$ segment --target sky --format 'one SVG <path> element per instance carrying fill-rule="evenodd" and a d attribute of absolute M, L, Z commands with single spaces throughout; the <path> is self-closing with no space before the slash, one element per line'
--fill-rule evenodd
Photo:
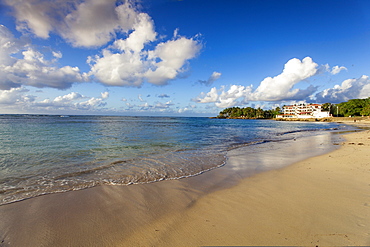
<path fill-rule="evenodd" d="M 370 1 L 366 0 L 165 0 L 0 0 L 0 114 L 44 114 L 83 115 L 87 114 L 145 116 L 215 116 L 225 108 L 237 106 L 270 109 L 296 103 L 339 103 L 355 98 L 370 98 Z"/>

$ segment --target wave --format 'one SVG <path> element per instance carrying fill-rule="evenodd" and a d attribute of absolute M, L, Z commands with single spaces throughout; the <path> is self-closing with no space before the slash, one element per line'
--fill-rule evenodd
<path fill-rule="evenodd" d="M 288 131 L 276 134 L 278 135 L 276 136 L 281 136 L 289 134 L 305 132 L 311 132 L 328 131 L 332 131 L 339 130 L 339 128 L 335 127 L 333 128 L 327 128 L 311 129 L 306 129 L 296 130 Z"/>
<path fill-rule="evenodd" d="M 221 121 L 204 118 L 171 118 L 74 116 L 63 118 L 59 116 L 47 116 L 31 115 L 23 116 L 8 116 L 0 122 L 4 127 L 0 131 L 0 139 L 2 133 L 12 137 L 12 142 L 0 143 L 3 156 L 0 166 L 0 205 L 6 204 L 42 195 L 83 189 L 101 185 L 127 185 L 153 182 L 194 176 L 224 165 L 226 161 L 227 152 L 237 148 L 296 138 L 303 135 L 315 134 L 321 131 L 336 131 L 338 125 L 309 123 L 304 125 L 287 122 L 263 121 L 256 120 L 250 121 Z M 27 121 L 20 121 L 20 118 L 27 118 Z M 33 117 L 38 121 L 30 121 Z M 34 142 L 37 138 L 42 141 Z M 18 128 L 13 128 L 16 123 Z M 329 126 L 330 128 L 319 127 Z"/>
<path fill-rule="evenodd" d="M 94 187 L 100 185 L 125 185 L 149 183 L 165 180 L 185 178 L 198 175 L 205 172 L 224 165 L 226 158 L 225 153 L 218 153 L 202 152 L 195 150 L 184 150 L 180 151 L 127 160 L 118 160 L 83 170 L 77 171 L 67 172 L 53 176 L 51 175 L 24 179 L 20 178 L 7 179 L 7 181 L 0 181 L 3 184 L 9 184 L 0 190 L 0 205 L 7 204 L 34 197 L 48 194 L 79 190 Z M 89 167 L 89 164 L 84 164 L 80 167 Z"/>

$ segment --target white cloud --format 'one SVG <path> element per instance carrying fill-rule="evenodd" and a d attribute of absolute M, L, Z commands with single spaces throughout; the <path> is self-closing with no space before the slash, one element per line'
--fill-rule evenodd
<path fill-rule="evenodd" d="M 361 98 L 362 99 L 370 97 L 370 81 L 368 80 L 365 84 L 364 82 L 362 89 L 360 90 L 358 98 Z"/>
<path fill-rule="evenodd" d="M 11 55 L 18 53 L 23 48 L 24 44 L 20 40 L 16 39 L 10 31 L 4 26 L 0 24 L 0 89 L 6 90 L 12 88 L 19 87 L 18 83 L 12 79 L 13 75 L 9 73 L 4 70 L 5 67 L 12 66 L 18 60 Z"/>
<path fill-rule="evenodd" d="M 313 76 L 317 73 L 318 64 L 314 63 L 310 57 L 306 57 L 301 61 L 296 58 L 289 60 L 285 65 L 283 71 L 280 75 L 273 77 L 268 77 L 263 80 L 255 91 L 252 96 L 252 100 L 261 101 L 277 101 L 287 99 L 295 99 L 297 94 L 298 94 L 302 91 L 299 89 L 292 89 L 294 85 L 301 81 L 309 78 Z M 308 91 L 306 97 L 313 93 Z"/>
<path fill-rule="evenodd" d="M 30 91 L 24 88 L 13 88 L 9 90 L 0 90 L 0 105 L 4 105 L 2 106 L 3 108 L 5 104 L 6 105 L 12 106 L 16 104 L 21 104 L 33 102 L 36 99 L 34 98 L 36 97 L 24 94 Z"/>
<path fill-rule="evenodd" d="M 90 56 L 87 61 L 91 68 L 88 73 L 81 73 L 77 67 L 68 66 L 60 67 L 54 64 L 64 56 L 60 51 L 50 51 L 51 60 L 47 60 L 45 55 L 29 44 L 23 44 L 12 35 L 4 26 L 0 26 L 1 43 L 0 60 L 0 66 L 8 66 L 0 70 L 0 89 L 8 89 L 22 85 L 28 85 L 38 87 L 52 87 L 60 89 L 69 88 L 74 82 L 89 81 L 97 81 L 109 86 L 128 86 L 139 87 L 145 82 L 163 86 L 170 80 L 177 78 L 186 68 L 187 62 L 198 54 L 201 48 L 200 42 L 196 40 L 179 36 L 177 29 L 172 40 L 158 42 L 157 35 L 154 29 L 154 22 L 148 14 L 139 12 L 130 1 L 118 2 L 114 0 L 82 0 L 78 1 L 70 0 L 56 0 L 52 1 L 38 0 L 8 0 L 4 2 L 13 9 L 17 24 L 17 28 L 24 33 L 31 33 L 38 37 L 48 39 L 51 32 L 57 34 L 76 47 L 98 47 L 107 44 L 116 38 L 116 40 L 101 51 L 100 55 Z M 123 34 L 127 37 L 117 39 L 117 34 Z M 19 59 L 20 55 L 24 57 Z"/>
<path fill-rule="evenodd" d="M 171 102 L 173 101 L 168 101 L 164 103 L 158 102 L 154 105 L 154 108 L 159 109 L 165 109 L 170 108 L 168 107 L 175 105 Z"/>
<path fill-rule="evenodd" d="M 247 87 L 239 85 L 234 85 L 230 86 L 229 90 L 225 91 L 223 90 L 220 95 L 217 102 L 214 104 L 218 107 L 223 108 L 230 107 L 234 106 L 238 104 L 237 100 L 243 98 L 241 99 L 246 98 L 250 95 L 252 88 L 253 87 Z"/>
<path fill-rule="evenodd" d="M 157 35 L 154 29 L 154 23 L 148 15 L 144 13 L 140 13 L 137 17 L 132 29 L 134 30 L 127 39 L 119 39 L 114 42 L 113 47 L 120 49 L 121 51 L 130 52 L 139 52 L 144 49 L 144 45 L 151 41 L 155 41 Z"/>
<path fill-rule="evenodd" d="M 169 80 L 174 79 L 183 71 L 184 64 L 190 59 L 194 58 L 198 53 L 202 45 L 197 41 L 183 37 L 165 42 L 159 43 L 154 50 L 147 51 L 143 50 L 145 42 L 152 41 L 146 38 L 143 38 L 139 35 L 137 42 L 126 42 L 136 32 L 132 32 L 128 39 L 115 42 L 113 46 L 103 50 L 102 56 L 89 57 L 88 61 L 91 66 L 90 76 L 94 76 L 97 80 L 104 84 L 114 86 L 129 86 L 140 87 L 145 80 L 156 85 L 165 85 Z M 111 50 L 115 48 L 119 48 L 120 52 L 115 52 Z M 147 22 L 152 20 L 144 18 L 140 21 Z M 152 25 L 143 24 L 151 27 Z"/>
<path fill-rule="evenodd" d="M 49 34 L 53 29 L 55 22 L 52 16 L 56 9 L 56 3 L 49 1 L 49 3 L 45 1 L 35 0 L 27 0 L 29 1 L 21 0 L 6 0 L 5 3 L 12 7 L 13 7 L 15 16 L 17 21 L 17 30 L 25 32 L 30 32 L 34 34 L 38 37 L 45 39 L 49 37 Z M 55 1 L 61 5 L 62 1 Z M 55 18 L 60 16 L 58 14 Z"/>
<path fill-rule="evenodd" d="M 46 60 L 43 55 L 39 52 L 30 47 L 28 47 L 26 51 L 22 51 L 23 59 L 18 59 L 13 65 L 9 66 L 0 65 L 1 70 L 6 73 L 7 79 L 12 81 L 15 84 L 22 85 L 28 85 L 41 88 L 44 87 L 51 87 L 55 88 L 64 89 L 69 88 L 72 84 L 76 82 L 80 82 L 84 80 L 84 78 L 81 74 L 78 67 L 65 66 L 60 68 L 53 66 L 50 61 Z"/>
<path fill-rule="evenodd" d="M 62 53 L 60 51 L 56 52 L 52 51 L 53 56 L 58 59 L 62 58 Z"/>
<path fill-rule="evenodd" d="M 197 99 L 192 100 L 199 103 L 213 103 L 218 107 L 222 108 L 231 107 L 241 103 L 241 101 L 242 101 L 251 94 L 252 88 L 251 86 L 245 87 L 246 86 L 236 85 L 231 85 L 229 89 L 230 90 L 225 90 L 225 87 L 223 87 L 219 90 L 218 91 L 216 87 L 214 87 L 206 94 L 202 93 L 201 94 Z"/>
<path fill-rule="evenodd" d="M 76 10 L 68 14 L 65 18 L 65 22 L 59 31 L 63 37 L 75 46 L 91 47 L 104 45 L 105 44 L 115 37 L 116 30 L 121 31 L 127 31 L 132 27 L 132 22 L 135 18 L 136 12 L 130 7 L 128 2 L 120 6 L 116 7 L 115 0 L 91 0 L 80 3 L 77 7 Z"/>
<path fill-rule="evenodd" d="M 282 73 L 274 77 L 268 77 L 263 80 L 254 92 L 252 86 L 232 85 L 226 91 L 224 86 L 219 90 L 214 87 L 207 93 L 201 93 L 199 97 L 193 100 L 196 102 L 201 103 L 214 103 L 216 106 L 221 108 L 230 107 L 240 104 L 244 104 L 250 101 L 276 101 L 298 99 L 306 98 L 316 91 L 318 87 L 310 86 L 305 89 L 293 89 L 294 86 L 301 81 L 309 78 L 317 74 L 318 70 L 318 65 L 312 61 L 311 57 L 306 57 L 301 61 L 298 59 L 294 58 L 288 61 L 285 65 Z"/>
<path fill-rule="evenodd" d="M 84 98 L 85 97 L 80 94 L 75 92 L 72 92 L 68 94 L 63 96 L 59 96 L 54 99 L 53 102 L 60 103 L 70 102 L 76 100 Z"/>
<path fill-rule="evenodd" d="M 12 33 L 4 26 L 0 24 L 0 64 L 5 66 L 13 64 L 13 63 L 17 60 L 10 55 L 20 52 L 18 51 L 23 48 L 24 44 L 24 43 L 14 37 Z"/>
<path fill-rule="evenodd" d="M 178 113 L 181 113 L 179 114 L 186 112 L 190 110 L 189 108 L 185 107 L 184 108 L 180 108 L 178 111 Z"/>
<path fill-rule="evenodd" d="M 179 114 L 185 113 L 189 114 L 194 113 L 192 114 L 196 113 L 194 114 L 198 113 L 196 112 L 197 106 L 193 104 L 189 104 L 188 106 L 180 108 L 177 111 L 177 113 L 181 113 Z"/>
<path fill-rule="evenodd" d="M 341 71 L 343 70 L 347 70 L 347 68 L 343 66 L 339 67 L 340 66 L 334 66 L 331 71 L 331 75 L 332 73 L 333 75 L 337 74 Z"/>
<path fill-rule="evenodd" d="M 114 86 L 134 86 L 139 87 L 143 82 L 143 74 L 149 65 L 146 59 L 146 52 L 142 51 L 146 43 L 155 40 L 156 34 L 154 31 L 154 25 L 151 19 L 148 15 L 141 13 L 133 26 L 134 30 L 126 40 L 120 39 L 114 42 L 112 46 L 102 51 L 102 56 L 89 57 L 88 62 L 91 67 L 90 76 L 94 76 L 97 80 L 104 84 Z M 114 52 L 115 49 L 119 49 L 120 52 Z"/>
<path fill-rule="evenodd" d="M 101 95 L 102 100 L 103 99 L 107 99 L 109 96 L 109 92 L 102 92 Z"/>
<path fill-rule="evenodd" d="M 207 79 L 209 80 L 204 81 L 206 80 L 199 80 L 200 83 L 205 85 L 207 86 L 211 85 L 217 80 L 221 77 L 222 74 L 219 72 L 215 72 L 217 71 L 213 72 L 211 76 Z"/>
<path fill-rule="evenodd" d="M 93 58 L 90 59 L 91 71 L 89 72 L 89 76 L 92 76 L 100 82 L 107 85 L 114 86 L 132 86 L 139 87 L 143 82 L 143 78 L 142 74 L 144 70 L 144 66 L 143 62 L 139 53 L 112 53 L 109 49 L 104 49 L 101 57 L 97 56 L 93 59 Z"/>
<path fill-rule="evenodd" d="M 87 0 L 83 1 L 67 0 L 56 0 L 52 1 L 38 0 L 6 0 L 5 3 L 12 7 L 17 21 L 17 28 L 19 31 L 32 33 L 36 36 L 44 39 L 49 38 L 50 33 L 54 32 L 58 34 L 74 46 L 93 47 L 104 45 L 112 39 L 116 37 L 116 32 L 128 32 L 132 28 L 135 19 L 138 13 L 128 1 L 120 5 L 116 6 L 116 0 Z"/>
<path fill-rule="evenodd" d="M 140 94 L 139 93 L 138 98 L 141 102 L 144 102 L 143 98 L 142 100 L 142 95 Z"/>
<path fill-rule="evenodd" d="M 166 84 L 168 80 L 175 79 L 178 74 L 182 72 L 182 68 L 187 61 L 197 56 L 202 46 L 199 42 L 193 39 L 189 39 L 184 37 L 177 37 L 176 39 L 165 42 L 158 44 L 155 50 L 149 53 L 149 58 L 151 61 L 151 66 L 144 75 L 148 82 L 158 85 L 162 85 Z M 159 59 L 159 62 L 155 62 Z"/>
<path fill-rule="evenodd" d="M 73 105 L 76 110 L 84 110 L 82 111 L 89 110 L 95 110 L 100 107 L 104 107 L 107 103 L 103 101 L 105 99 L 99 98 L 95 98 L 93 97 L 88 100 L 87 101 L 74 103 L 74 105 Z"/>
<path fill-rule="evenodd" d="M 141 111 L 142 110 L 148 110 L 153 107 L 153 106 L 146 102 L 143 104 L 139 105 Z"/>
<path fill-rule="evenodd" d="M 86 78 L 80 72 L 78 67 L 73 67 L 69 66 L 59 67 L 55 65 L 58 57 L 63 55 L 59 52 L 51 52 L 54 58 L 53 60 L 49 60 L 45 59 L 44 55 L 28 44 L 14 37 L 5 26 L 0 25 L 0 89 L 7 90 L 11 88 L 19 87 L 22 85 L 27 85 L 41 88 L 44 87 L 51 87 L 61 89 L 69 88 L 73 83 L 82 81 Z"/>
<path fill-rule="evenodd" d="M 325 89 L 315 95 L 312 94 L 317 91 L 317 87 L 311 85 L 307 88 L 303 90 L 297 90 L 299 91 L 291 90 L 295 93 L 294 96 L 287 94 L 277 98 L 275 101 L 285 101 L 289 100 L 304 101 L 309 97 L 313 100 L 319 103 L 324 103 L 328 102 L 333 103 L 338 103 L 347 101 L 351 99 L 360 98 L 366 98 L 370 97 L 370 80 L 369 76 L 364 75 L 357 79 L 348 79 L 343 81 L 340 85 L 336 85 L 332 88 Z M 239 85 L 231 85 L 227 91 L 223 85 L 219 91 L 215 86 L 207 93 L 201 93 L 199 97 L 193 100 L 198 103 L 211 103 L 220 108 L 225 108 L 239 105 L 243 105 L 251 101 L 263 101 L 266 99 L 256 97 L 256 91 L 253 92 L 251 86 L 247 87 Z"/>
<path fill-rule="evenodd" d="M 317 102 L 326 103 L 324 102 L 337 103 L 347 101 L 350 99 L 361 98 L 365 98 L 370 97 L 370 81 L 369 76 L 364 75 L 357 79 L 348 79 L 343 81 L 340 85 L 336 85 L 332 88 L 326 89 L 321 92 L 317 93 L 316 96 Z"/>
<path fill-rule="evenodd" d="M 217 102 L 219 97 L 217 88 L 215 87 L 213 87 L 209 92 L 205 94 L 203 91 L 194 101 L 200 103 L 215 103 Z"/>
<path fill-rule="evenodd" d="M 76 92 L 72 92 L 64 95 L 58 96 L 52 99 L 37 100 L 37 97 L 32 95 L 26 94 L 30 91 L 22 87 L 19 88 L 13 88 L 9 90 L 0 90 L 0 104 L 2 110 L 11 109 L 15 112 L 21 112 L 24 110 L 30 110 L 34 112 L 49 112 L 54 113 L 60 111 L 74 112 L 87 111 L 100 111 L 107 104 L 104 100 L 108 98 L 108 92 L 101 93 L 101 97 L 88 97 Z"/>

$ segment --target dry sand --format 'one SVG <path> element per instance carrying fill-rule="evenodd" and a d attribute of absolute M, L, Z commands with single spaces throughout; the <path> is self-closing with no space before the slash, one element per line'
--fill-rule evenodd
<path fill-rule="evenodd" d="M 176 217 L 159 240 L 179 246 L 214 245 L 325 245 L 370 245 L 370 135 L 368 131 L 347 136 L 348 140 L 340 150 L 321 156 L 308 159 L 278 171 L 270 171 L 244 180 L 237 186 L 208 195 L 200 200 L 181 217 Z M 161 229 L 159 224 L 156 228 Z"/>
<path fill-rule="evenodd" d="M 7 205 L 0 206 L 0 246 L 174 246 L 249 245 L 370 245 L 370 132 L 367 130 L 346 135 L 346 141 L 335 151 L 319 156 L 313 157 L 284 168 L 265 172 L 246 178 L 237 170 L 222 168 L 191 178 L 140 185 L 126 186 L 102 186 L 91 189 L 43 196 Z"/>

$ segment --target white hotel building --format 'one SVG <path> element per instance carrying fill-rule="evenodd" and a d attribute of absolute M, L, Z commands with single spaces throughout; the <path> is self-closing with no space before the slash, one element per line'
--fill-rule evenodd
<path fill-rule="evenodd" d="M 278 115 L 275 117 L 280 118 L 321 118 L 330 117 L 330 113 L 327 111 L 322 111 L 322 105 L 318 104 L 312 104 L 302 103 L 304 104 L 300 104 L 288 105 L 283 107 L 283 114 Z"/>

